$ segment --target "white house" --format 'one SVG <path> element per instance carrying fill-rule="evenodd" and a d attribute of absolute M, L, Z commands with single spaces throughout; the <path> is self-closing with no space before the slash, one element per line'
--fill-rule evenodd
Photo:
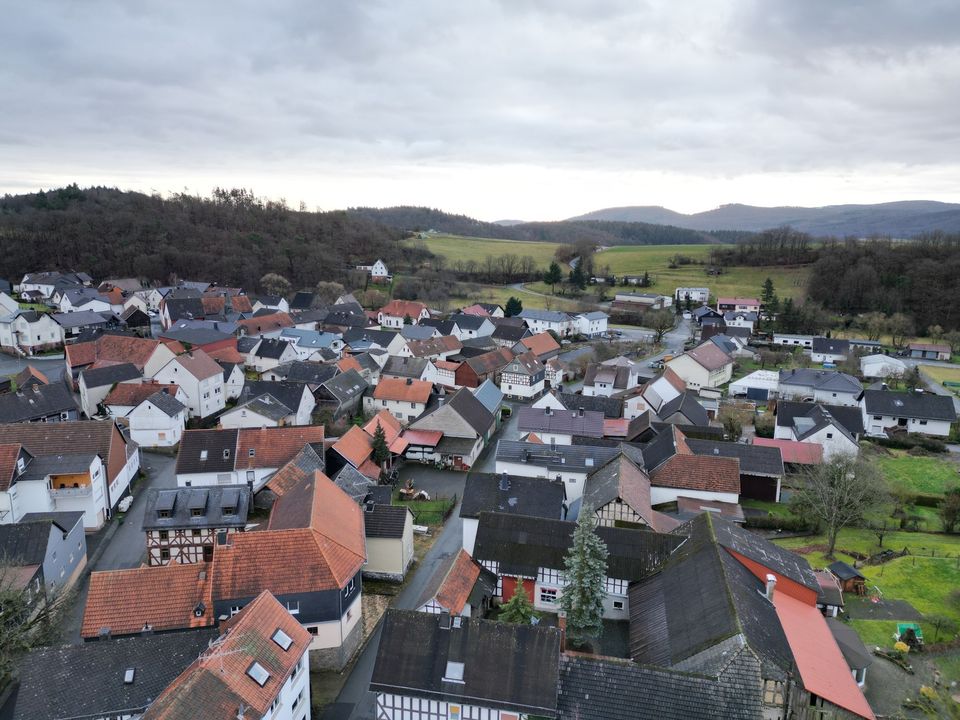
<path fill-rule="evenodd" d="M 531 350 L 515 357 L 502 368 L 499 388 L 505 396 L 521 399 L 530 399 L 538 397 L 544 390 L 546 373 L 544 365 L 540 362 Z"/>
<path fill-rule="evenodd" d="M 677 399 L 686 389 L 686 383 L 668 366 L 661 375 L 645 384 L 641 394 L 643 400 L 656 414 L 665 404 Z M 628 401 L 629 415 L 625 410 L 625 417 L 632 419 L 640 415 L 646 409 Z"/>
<path fill-rule="evenodd" d="M 896 357 L 883 354 L 875 354 L 862 357 L 860 361 L 861 374 L 866 378 L 882 378 L 901 377 L 905 375 L 907 371 L 907 366 L 903 361 Z"/>
<path fill-rule="evenodd" d="M 293 342 L 281 339 L 264 338 L 249 352 L 247 364 L 258 373 L 263 373 L 280 365 L 301 359 Z"/>
<path fill-rule="evenodd" d="M 519 315 L 526 323 L 532 333 L 538 333 L 552 331 L 561 337 L 569 335 L 575 331 L 575 323 L 567 313 L 555 311 L 528 309 L 524 309 Z"/>
<path fill-rule="evenodd" d="M 806 349 L 811 349 L 813 342 L 813 335 L 802 335 L 782 333 L 774 333 L 772 344 L 790 347 L 800 347 Z"/>
<path fill-rule="evenodd" d="M 828 461 L 839 455 L 859 455 L 859 440 L 863 433 L 863 419 L 860 408 L 836 405 L 828 405 L 783 401 L 778 403 L 774 438 L 822 445 L 824 461 Z"/>
<path fill-rule="evenodd" d="M 846 360 L 850 352 L 850 344 L 848 340 L 819 337 L 815 337 L 812 342 L 811 349 L 811 360 L 815 363 L 838 363 Z"/>
<path fill-rule="evenodd" d="M 227 402 L 238 399 L 245 383 L 245 377 L 242 365 L 231 363 L 219 363 L 223 369 L 223 383 L 225 399 Z"/>
<path fill-rule="evenodd" d="M 746 328 L 752 333 L 754 330 L 757 320 L 757 313 L 753 312 L 735 311 L 724 313 L 724 323 L 729 327 Z"/>
<path fill-rule="evenodd" d="M 689 389 L 698 390 L 702 388 L 718 388 L 730 381 L 734 363 L 733 359 L 719 348 L 716 344 L 708 341 L 668 361 L 666 365 L 682 379 Z"/>
<path fill-rule="evenodd" d="M 372 282 L 379 283 L 390 282 L 391 276 L 386 265 L 381 259 L 377 259 L 372 265 L 358 265 L 355 269 L 367 272 Z"/>
<path fill-rule="evenodd" d="M 952 396 L 943 396 L 921 391 L 901 392 L 865 389 L 861 400 L 864 427 L 868 435 L 881 437 L 890 429 L 941 437 L 949 437 L 951 425 L 958 419 Z"/>
<path fill-rule="evenodd" d="M 142 447 L 172 447 L 179 443 L 186 425 L 187 407 L 174 397 L 162 391 L 158 391 L 141 402 L 126 415 L 131 438 Z"/>
<path fill-rule="evenodd" d="M 241 394 L 238 405 L 220 416 L 220 426 L 224 428 L 242 428 L 275 427 L 293 425 L 310 425 L 316 401 L 307 384 L 257 381 L 248 383 Z"/>
<path fill-rule="evenodd" d="M 98 414 L 98 406 L 118 383 L 127 383 L 140 384 L 143 379 L 141 372 L 131 363 L 123 363 L 84 370 L 80 375 L 78 385 L 82 411 L 89 419 Z"/>
<path fill-rule="evenodd" d="M 787 400 L 827 403 L 833 405 L 859 406 L 859 397 L 863 389 L 860 382 L 854 377 L 834 370 L 820 369 L 799 369 L 783 369 L 779 371 L 779 398 Z"/>
<path fill-rule="evenodd" d="M 608 327 L 608 315 L 601 311 L 592 311 L 578 314 L 574 317 L 576 333 L 590 337 L 597 337 L 606 334 Z"/>
<path fill-rule="evenodd" d="M 190 417 L 206 418 L 225 409 L 225 397 L 223 379 L 223 368 L 202 350 L 198 349 L 191 352 L 185 353 L 171 360 L 155 374 L 154 379 L 161 383 L 170 383 L 179 385 L 187 397 L 187 405 Z"/>
<path fill-rule="evenodd" d="M 675 291 L 674 297 L 677 303 L 681 303 L 685 304 L 688 298 L 691 303 L 706 304 L 709 300 L 709 288 L 703 287 L 678 287 Z"/>
<path fill-rule="evenodd" d="M 364 398 L 364 410 L 369 413 L 375 413 L 385 409 L 404 424 L 412 422 L 422 415 L 425 410 L 431 394 L 433 386 L 431 382 L 409 378 L 394 378 L 382 377 L 376 387 L 372 395 Z"/>
<path fill-rule="evenodd" d="M 419 321 L 430 317 L 427 307 L 421 302 L 403 300 L 392 300 L 378 311 L 378 322 L 383 329 L 400 329 L 406 323 L 417 325 Z"/>
<path fill-rule="evenodd" d="M 14 353 L 31 354 L 60 347 L 63 343 L 63 328 L 46 313 L 41 313 L 34 311 L 19 310 L 11 314 L 0 317 L 0 347 Z"/>

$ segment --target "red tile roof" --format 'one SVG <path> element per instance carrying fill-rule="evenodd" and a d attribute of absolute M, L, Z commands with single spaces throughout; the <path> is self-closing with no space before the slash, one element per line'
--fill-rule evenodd
<path fill-rule="evenodd" d="M 482 569 L 479 565 L 465 550 L 460 549 L 447 574 L 442 581 L 436 595 L 437 602 L 452 614 L 460 614 L 467 603 Z"/>
<path fill-rule="evenodd" d="M 177 362 L 194 377 L 199 380 L 203 380 L 223 373 L 223 368 L 211 357 L 206 352 L 201 349 L 197 349 L 182 354 L 177 357 Z"/>
<path fill-rule="evenodd" d="M 765 447 L 775 447 L 780 449 L 783 462 L 788 463 L 812 465 L 821 464 L 823 460 L 823 446 L 817 443 L 806 443 L 792 440 L 754 437 L 752 444 Z"/>
<path fill-rule="evenodd" d="M 684 392 L 686 389 L 686 382 L 674 371 L 670 367 L 666 367 L 662 374 L 662 378 L 666 381 L 679 392 Z"/>
<path fill-rule="evenodd" d="M 758 299 L 754 298 L 724 297 L 718 297 L 718 305 L 759 305 L 760 303 Z"/>
<path fill-rule="evenodd" d="M 435 447 L 443 437 L 442 431 L 419 430 L 408 429 L 403 432 L 403 438 L 411 445 Z"/>
<path fill-rule="evenodd" d="M 241 313 L 253 313 L 252 304 L 250 298 L 245 295 L 235 294 L 231 296 L 231 304 L 234 311 Z"/>
<path fill-rule="evenodd" d="M 322 460 L 324 452 L 322 448 L 319 452 L 305 446 L 287 463 L 278 470 L 270 479 L 266 486 L 277 496 L 282 496 L 297 486 L 315 470 L 309 468 L 316 468 Z"/>
<path fill-rule="evenodd" d="M 400 434 L 402 430 L 402 425 L 388 410 L 380 410 L 374 417 L 363 426 L 363 430 L 372 438 L 376 430 L 378 424 L 382 427 L 387 445 L 390 445 Z"/>
<path fill-rule="evenodd" d="M 236 720 L 239 712 L 263 718 L 311 643 L 311 635 L 268 591 L 264 591 L 226 624 L 226 629 L 217 642 L 208 649 L 159 695 L 142 716 L 144 720 L 190 720 L 201 717 L 211 720 Z M 246 673 L 254 662 L 259 663 L 269 676 L 262 686 Z M 277 630 L 281 630 L 293 643 L 285 650 L 272 639 Z"/>
<path fill-rule="evenodd" d="M 222 296 L 205 296 L 201 298 L 201 303 L 205 314 L 210 315 L 218 315 L 224 313 L 225 303 L 225 298 Z"/>
<path fill-rule="evenodd" d="M 130 406 L 135 406 L 158 391 L 163 391 L 174 398 L 179 390 L 179 386 L 175 384 L 167 384 L 150 381 L 140 383 L 118 383 L 110 392 L 103 401 L 103 405 Z"/>
<path fill-rule="evenodd" d="M 377 400 L 388 400 L 418 403 L 426 403 L 429 399 L 432 390 L 433 384 L 429 381 L 406 378 L 382 378 L 374 390 L 373 398 Z"/>
<path fill-rule="evenodd" d="M 667 460 L 650 476 L 654 486 L 711 492 L 740 494 L 740 481 L 739 460 L 734 458 L 677 454 Z"/>
<path fill-rule="evenodd" d="M 460 311 L 461 313 L 475 316 L 490 317 L 490 313 L 484 308 L 477 304 L 476 304 L 463 308 Z"/>
<path fill-rule="evenodd" d="M 520 343 L 540 357 L 560 349 L 560 345 L 548 332 L 543 332 L 520 340 Z"/>
<path fill-rule="evenodd" d="M 939 344 L 914 342 L 907 345 L 910 350 L 932 351 L 934 352 L 951 354 L 951 346 L 947 344 Z"/>
<path fill-rule="evenodd" d="M 349 430 L 333 445 L 332 449 L 349 462 L 353 467 L 358 468 L 369 458 L 372 452 L 372 437 L 361 428 L 357 426 L 351 426 Z"/>
<path fill-rule="evenodd" d="M 704 368 L 710 371 L 719 369 L 733 362 L 733 359 L 713 343 L 708 341 L 686 352 L 687 355 L 693 359 Z"/>
<path fill-rule="evenodd" d="M 160 341 L 127 336 L 109 335 L 102 335 L 94 341 L 74 344 L 65 346 L 65 353 L 67 365 L 72 368 L 90 365 L 98 361 L 110 361 L 134 364 L 141 371 L 157 349 L 161 345 Z"/>
<path fill-rule="evenodd" d="M 408 316 L 415 321 L 420 317 L 421 313 L 427 310 L 427 306 L 420 302 L 404 300 L 392 300 L 381 308 L 379 312 L 385 315 L 402 318 Z"/>
<path fill-rule="evenodd" d="M 242 328 L 250 335 L 258 335 L 262 333 L 274 332 L 281 329 L 294 326 L 294 322 L 288 314 L 283 312 L 278 312 L 273 314 L 240 320 L 237 324 Z"/>
<path fill-rule="evenodd" d="M 17 468 L 17 460 L 20 454 L 21 447 L 20 443 L 8 443 L 0 445 L 0 491 L 7 491 L 10 487 Z"/>
<path fill-rule="evenodd" d="M 848 666 L 824 617 L 815 605 L 810 605 L 787 594 L 775 590 L 773 597 L 774 605 L 804 687 L 808 691 L 862 718 L 874 719 L 875 715 L 853 678 Z"/>
<path fill-rule="evenodd" d="M 246 362 L 246 356 L 238 351 L 235 347 L 225 347 L 206 351 L 210 357 L 217 361 L 228 363 L 240 364 Z"/>
<path fill-rule="evenodd" d="M 317 426 L 295 426 L 257 429 L 247 428 L 239 429 L 238 450 L 235 466 L 238 470 L 243 469 L 280 467 L 289 462 L 306 444 L 324 443 L 324 425 Z M 254 451 L 253 455 L 250 454 L 250 449 Z"/>
<path fill-rule="evenodd" d="M 102 628 L 109 628 L 112 635 L 138 634 L 147 624 L 157 631 L 212 626 L 215 622 L 211 590 L 210 566 L 206 563 L 190 564 L 171 563 L 165 566 L 144 567 L 133 569 L 91 573 L 81 632 L 83 638 L 96 638 Z M 199 619 L 194 614 L 194 610 L 201 601 L 207 610 Z"/>
<path fill-rule="evenodd" d="M 356 372 L 361 373 L 363 369 L 358 360 L 352 356 L 346 356 L 337 361 L 336 365 L 340 372 L 346 372 L 352 369 L 358 371 Z"/>

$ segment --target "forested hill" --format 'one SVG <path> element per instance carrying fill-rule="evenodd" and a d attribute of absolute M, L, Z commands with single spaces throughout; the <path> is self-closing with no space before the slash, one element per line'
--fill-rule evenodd
<path fill-rule="evenodd" d="M 274 271 L 288 278 L 295 287 L 313 287 L 318 280 L 339 279 L 350 265 L 382 258 L 389 264 L 409 257 L 410 249 L 400 247 L 404 233 L 358 215 L 341 212 L 297 212 L 279 203 L 264 201 L 243 190 L 217 190 L 208 198 L 180 195 L 168 199 L 106 188 L 81 189 L 72 186 L 58 190 L 0 198 L 0 276 L 16 281 L 27 271 L 55 269 L 87 271 L 96 278 L 137 276 L 144 279 L 166 282 L 173 273 L 182 278 L 201 277 L 221 284 L 256 288 L 263 274 Z"/>
<path fill-rule="evenodd" d="M 596 221 L 526 222 L 510 225 L 483 222 L 463 215 L 450 214 L 436 209 L 404 206 L 387 208 L 352 208 L 347 211 L 351 216 L 364 218 L 407 231 L 420 231 L 435 230 L 442 233 L 475 237 L 574 244 L 581 242 L 590 242 L 601 245 L 646 245 L 733 242 L 752 233 L 732 232 L 709 233 L 665 225 L 634 222 L 614 222 Z"/>

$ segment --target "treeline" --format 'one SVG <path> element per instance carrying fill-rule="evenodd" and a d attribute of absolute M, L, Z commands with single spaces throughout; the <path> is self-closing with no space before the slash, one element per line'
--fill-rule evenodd
<path fill-rule="evenodd" d="M 729 247 L 717 248 L 711 252 L 711 264 L 730 266 L 804 265 L 814 262 L 819 257 L 812 237 L 808 234 L 788 227 L 780 227 L 756 233 L 747 233 L 736 239 L 735 244 Z"/>
<path fill-rule="evenodd" d="M 403 206 L 388 208 L 352 208 L 347 211 L 351 215 L 378 222 L 410 232 L 425 232 L 432 230 L 443 233 L 472 237 L 569 244 L 588 242 L 595 245 L 637 245 L 730 243 L 747 238 L 751 233 L 736 231 L 705 232 L 664 225 L 635 222 L 585 221 L 535 222 L 506 225 L 484 222 L 462 215 L 451 214 L 432 208 Z"/>
<path fill-rule="evenodd" d="M 923 333 L 932 326 L 938 326 L 946 331 L 960 329 L 960 304 L 957 299 L 960 288 L 960 234 L 948 235 L 938 233 L 922 236 L 911 242 L 884 240 L 859 241 L 853 240 L 827 242 L 818 251 L 818 259 L 813 266 L 808 287 L 808 296 L 830 310 L 844 314 L 879 311 L 887 315 L 902 313 L 912 318 L 919 333 Z"/>
<path fill-rule="evenodd" d="M 81 189 L 74 185 L 58 190 L 0 198 L 0 274 L 16 282 L 25 272 L 51 269 L 87 271 L 96 278 L 134 276 L 148 281 L 169 282 L 172 276 L 207 280 L 255 289 L 262 275 L 273 272 L 288 278 L 296 289 L 312 287 L 320 280 L 344 280 L 354 265 L 382 258 L 391 268 L 415 266 L 428 259 L 430 254 L 403 244 L 403 233 L 368 219 L 343 212 L 314 213 L 288 208 L 284 202 L 264 201 L 247 190 L 215 189 L 209 198 L 182 194 L 167 198 L 101 187 Z"/>

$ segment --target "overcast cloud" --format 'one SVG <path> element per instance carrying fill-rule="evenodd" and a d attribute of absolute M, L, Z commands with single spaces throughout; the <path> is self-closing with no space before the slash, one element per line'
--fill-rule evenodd
<path fill-rule="evenodd" d="M 77 181 L 144 190 L 208 192 L 214 185 L 252 187 L 257 193 L 326 209 L 356 205 L 423 204 L 492 219 L 557 219 L 610 205 L 660 204 L 683 211 L 703 210 L 726 202 L 805 205 L 926 198 L 960 202 L 960 3 L 837 0 L 673 1 L 472 0 L 301 2 L 294 0 L 217 3 L 48 2 L 33 0 L 7 7 L 0 34 L 0 192 L 21 192 Z"/>

